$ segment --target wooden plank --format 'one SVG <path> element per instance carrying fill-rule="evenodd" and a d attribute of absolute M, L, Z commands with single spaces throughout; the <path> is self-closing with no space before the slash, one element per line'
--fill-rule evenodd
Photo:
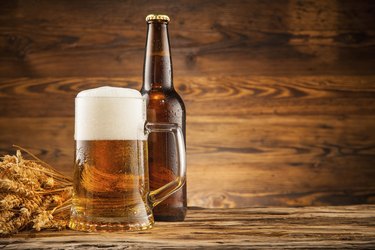
<path fill-rule="evenodd" d="M 186 103 L 188 114 L 187 122 L 189 197 L 189 205 L 209 207 L 241 207 L 261 205 L 285 205 L 297 206 L 306 205 L 374 203 L 374 195 L 375 135 L 373 129 L 375 125 L 375 77 L 334 76 L 286 77 L 258 77 L 228 76 L 224 77 L 177 77 L 175 82 Z M 2 79 L 0 86 L 0 132 L 0 153 L 11 153 L 11 144 L 18 144 L 30 149 L 39 156 L 71 175 L 73 158 L 73 124 L 74 96 L 79 90 L 108 84 L 136 88 L 140 87 L 140 77 L 112 78 L 76 78 L 30 78 Z"/>
<path fill-rule="evenodd" d="M 194 159 L 189 159 L 193 165 L 210 165 L 210 162 L 222 167 L 230 164 L 247 166 L 253 164 L 266 166 L 276 162 L 280 166 L 316 168 L 340 158 L 349 159 L 356 156 L 364 161 L 370 161 L 374 154 L 374 133 L 363 135 L 373 127 L 375 123 L 360 124 L 358 116 L 350 117 L 343 122 L 337 121 L 333 118 L 311 118 L 302 120 L 297 117 L 282 117 L 264 116 L 260 118 L 238 118 L 228 117 L 224 120 L 210 117 L 196 117 L 188 122 L 187 138 L 189 154 L 194 155 Z M 46 157 L 47 160 L 56 162 L 61 169 L 70 164 L 64 157 L 72 155 L 73 150 L 67 150 L 73 146 L 73 118 L 0 118 L 2 152 L 9 152 L 11 144 L 18 144 L 23 145 L 33 150 L 42 157 Z M 58 159 L 59 153 L 51 154 L 50 150 L 43 152 L 43 147 L 62 148 L 64 159 Z M 328 129 L 325 125 L 326 123 L 332 124 Z M 233 126 L 234 122 L 238 126 Z M 340 170 L 340 166 L 335 166 Z"/>
<path fill-rule="evenodd" d="M 209 207 L 234 207 L 240 203 L 244 206 L 263 205 L 285 205 L 340 204 L 368 202 L 373 202 L 374 190 L 373 180 L 375 176 L 373 168 L 375 164 L 375 136 L 372 132 L 375 125 L 375 117 L 352 116 L 348 119 L 343 120 L 339 117 L 325 116 L 265 116 L 227 117 L 189 117 L 187 131 L 188 149 L 191 156 L 188 163 L 195 168 L 190 174 L 190 179 L 200 179 L 193 185 L 188 186 L 191 201 L 194 205 Z"/>
<path fill-rule="evenodd" d="M 364 116 L 349 116 L 344 120 L 336 117 L 326 116 L 319 117 L 279 116 L 268 116 L 228 117 L 202 116 L 193 116 L 188 119 L 187 128 L 188 162 L 188 189 L 190 205 L 208 207 L 242 207 L 262 205 L 284 205 L 299 206 L 303 205 L 371 203 L 375 201 L 374 169 L 375 161 L 375 133 L 369 133 L 375 125 L 374 116 L 369 116 L 366 123 L 359 122 Z M 18 144 L 30 149 L 44 160 L 68 174 L 72 173 L 74 145 L 73 140 L 73 118 L 0 118 L 0 153 L 11 153 L 11 144 Z"/>
<path fill-rule="evenodd" d="M 206 75 L 217 76 L 249 74 L 258 75 L 290 75 L 347 74 L 364 75 L 372 74 L 375 61 L 374 39 L 375 35 L 375 3 L 371 1 L 283 1 L 264 2 L 259 0 L 249 1 L 236 0 L 232 1 L 198 1 L 184 0 L 179 2 L 164 0 L 153 3 L 148 1 L 137 1 L 137 5 L 130 1 L 81 1 L 74 3 L 65 0 L 53 1 L 0 1 L 0 77 L 44 76 L 140 76 L 142 72 L 146 27 L 143 17 L 156 10 L 170 14 L 172 20 L 170 29 L 175 75 Z"/>
<path fill-rule="evenodd" d="M 363 206 L 325 207 L 288 208 L 269 208 L 223 209 L 212 209 L 190 208 L 185 221 L 175 223 L 157 222 L 154 228 L 148 231 L 115 233 L 84 233 L 67 230 L 59 232 L 22 233 L 12 238 L 1 239 L 0 244 L 7 249 L 13 249 L 26 248 L 30 249 L 65 248 L 109 248 L 113 249 L 136 248 L 148 249 L 161 248 L 194 248 L 215 249 L 219 248 L 232 249 L 269 249 L 273 248 L 304 249 L 328 249 L 332 248 L 349 249 L 371 249 L 375 247 L 375 226 L 373 218 L 375 217 L 375 206 Z"/>
<path fill-rule="evenodd" d="M 182 96 L 186 104 L 188 116 L 197 115 L 223 116 L 223 114 L 240 116 L 249 115 L 301 115 L 305 116 L 340 115 L 343 120 L 348 115 L 375 115 L 375 76 L 339 76 L 280 77 L 246 76 L 207 77 L 175 77 L 175 87 Z M 142 80 L 138 77 L 102 78 L 104 77 L 90 78 L 69 77 L 67 78 L 6 78 L 0 79 L 0 112 L 3 117 L 70 117 L 74 115 L 74 96 L 81 90 L 106 85 L 127 87 L 140 89 Z"/>

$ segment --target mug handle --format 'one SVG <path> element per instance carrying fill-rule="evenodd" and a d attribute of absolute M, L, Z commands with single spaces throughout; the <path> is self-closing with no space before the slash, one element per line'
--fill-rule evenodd
<path fill-rule="evenodd" d="M 181 127 L 174 123 L 154 123 L 146 122 L 145 129 L 147 134 L 154 132 L 159 133 L 163 133 L 167 132 L 173 134 L 175 140 L 179 166 L 178 169 L 178 175 L 176 179 L 157 189 L 150 192 L 149 197 L 149 201 L 152 207 L 154 207 L 166 199 L 171 195 L 177 191 L 184 185 L 186 178 L 186 166 L 185 145 L 184 138 Z"/>

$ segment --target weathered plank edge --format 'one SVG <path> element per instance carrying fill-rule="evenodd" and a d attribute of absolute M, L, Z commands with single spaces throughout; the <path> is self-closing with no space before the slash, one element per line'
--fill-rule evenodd
<path fill-rule="evenodd" d="M 317 207 L 286 208 L 280 207 L 267 207 L 236 209 L 212 209 L 190 208 L 186 221 L 178 223 L 157 223 L 153 229 L 147 231 L 116 233 L 84 233 L 67 230 L 60 232 L 47 232 L 31 233 L 27 232 L 21 233 L 12 238 L 0 239 L 0 246 L 7 249 L 17 249 L 21 248 L 36 249 L 45 249 L 49 248 L 68 249 L 77 248 L 86 249 L 107 248 L 114 249 L 133 248 L 131 247 L 148 249 L 155 248 L 245 248 L 249 249 L 258 248 L 302 248 L 306 249 L 319 248 L 338 248 L 342 249 L 363 248 L 375 248 L 375 205 L 360 205 L 359 206 Z"/>

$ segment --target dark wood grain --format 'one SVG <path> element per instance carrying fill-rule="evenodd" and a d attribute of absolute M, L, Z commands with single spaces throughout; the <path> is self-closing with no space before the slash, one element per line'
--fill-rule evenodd
<path fill-rule="evenodd" d="M 293 206 L 331 204 L 373 203 L 375 199 L 375 171 L 373 167 L 375 163 L 375 92 L 373 76 L 365 77 L 241 77 L 202 77 L 176 78 L 176 87 L 184 98 L 188 112 L 187 122 L 189 197 L 189 204 L 193 206 L 216 207 L 244 207 L 260 205 L 289 205 Z M 73 150 L 73 114 L 74 96 L 79 90 L 107 84 L 137 88 L 139 84 L 137 78 L 28 78 L 3 80 L 0 86 L 2 114 L 0 121 L 0 153 L 12 153 L 11 144 L 17 144 L 28 148 L 67 174 L 72 174 Z"/>
<path fill-rule="evenodd" d="M 232 1 L 204 1 L 190 0 L 176 1 L 166 0 L 154 2 L 144 1 L 81 1 L 73 3 L 65 0 L 53 1 L 7 1 L 0 1 L 0 76 L 8 77 L 75 76 L 140 76 L 142 72 L 146 27 L 144 18 L 147 14 L 157 11 L 170 14 L 172 20 L 170 29 L 175 75 L 225 75 L 229 74 L 278 75 L 345 74 L 366 75 L 373 74 L 373 66 L 375 62 L 374 42 L 375 32 L 375 3 L 371 1 L 305 1 L 283 0 L 270 2 L 257 0 L 251 1 L 238 0 Z"/>
<path fill-rule="evenodd" d="M 353 117 L 335 126 L 335 121 L 331 120 L 301 119 L 297 116 L 276 118 L 269 117 L 242 119 L 234 118 L 225 120 L 209 117 L 197 117 L 188 122 L 188 152 L 189 204 L 210 207 L 241 207 L 261 205 L 295 205 L 344 204 L 374 202 L 375 191 L 374 178 L 375 150 L 374 137 L 362 140 L 367 130 L 358 124 L 358 117 Z M 73 118 L 1 118 L 0 122 L 1 134 L 1 152 L 10 152 L 12 143 L 27 147 L 43 159 L 69 175 L 73 173 Z M 320 124 L 331 124 L 329 130 Z"/>
<path fill-rule="evenodd" d="M 333 1 L 293 0 L 263 1 L 257 0 L 211 1 L 181 0 L 142 1 L 98 0 L 69 1 L 65 0 L 50 1 L 0 0 L 0 154 L 13 153 L 12 144 L 24 146 L 67 174 L 72 174 L 73 150 L 74 96 L 83 89 L 106 85 L 129 87 L 140 90 L 146 29 L 144 17 L 151 12 L 163 12 L 171 16 L 170 34 L 174 67 L 174 84 L 186 103 L 187 111 L 188 186 L 190 205 L 208 207 L 240 207 L 268 205 L 302 206 L 306 205 L 375 203 L 375 197 L 375 48 L 375 1 Z"/>
<path fill-rule="evenodd" d="M 149 249 L 161 248 L 165 249 L 176 248 L 203 249 L 271 249 L 275 248 L 280 249 L 369 249 L 375 248 L 375 224 L 373 219 L 375 215 L 375 206 L 360 206 L 332 207 L 280 208 L 215 209 L 205 209 L 197 208 L 189 209 L 185 222 L 169 223 L 157 222 L 154 228 L 148 231 L 116 233 L 85 233 L 66 230 L 61 232 L 20 233 L 13 238 L 1 239 L 0 244 L 7 249 L 18 249 L 22 248 L 33 249 L 61 248 L 68 249 L 74 248 L 95 249 L 99 248 L 114 249 L 134 248 Z"/>
<path fill-rule="evenodd" d="M 373 116 L 375 112 L 375 76 L 339 76 L 269 77 L 245 75 L 245 76 L 207 77 L 175 77 L 175 88 L 183 97 L 190 115 L 194 116 L 201 115 L 209 115 L 220 116 L 224 114 L 237 116 L 256 115 L 301 115 L 305 116 L 320 115 L 332 115 L 345 120 L 346 115 L 356 115 Z M 0 78 L 0 112 L 3 117 L 72 117 L 74 108 L 74 97 L 80 90 L 106 85 L 126 87 L 140 89 L 142 77 L 93 78 L 79 78 L 75 77 L 61 78 L 50 78 Z"/>

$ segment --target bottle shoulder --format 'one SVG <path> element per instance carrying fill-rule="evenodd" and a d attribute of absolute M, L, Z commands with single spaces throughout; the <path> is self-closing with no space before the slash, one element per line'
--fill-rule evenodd
<path fill-rule="evenodd" d="M 182 97 L 173 89 L 166 89 L 168 90 L 162 89 L 150 89 L 152 90 L 146 91 L 141 90 L 141 94 L 145 97 L 146 97 L 148 103 L 160 104 L 167 105 L 179 106 L 184 110 L 185 110 L 185 106 Z"/>
<path fill-rule="evenodd" d="M 142 93 L 142 95 L 146 98 L 147 102 L 147 112 L 149 121 L 160 122 L 174 122 L 180 124 L 185 124 L 186 114 L 185 106 L 180 95 L 175 91 L 164 91 L 166 90 L 153 90 Z"/>

